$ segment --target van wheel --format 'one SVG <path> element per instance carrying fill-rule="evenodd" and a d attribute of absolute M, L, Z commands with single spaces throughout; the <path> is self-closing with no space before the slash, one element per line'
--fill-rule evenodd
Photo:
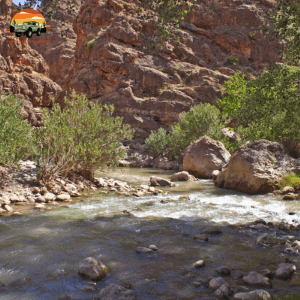
<path fill-rule="evenodd" d="M 41 30 L 39 28 L 36 33 L 37 36 L 40 36 L 41 34 Z"/>
<path fill-rule="evenodd" d="M 21 33 L 19 32 L 14 33 L 16 34 L 16 37 L 21 37 Z"/>

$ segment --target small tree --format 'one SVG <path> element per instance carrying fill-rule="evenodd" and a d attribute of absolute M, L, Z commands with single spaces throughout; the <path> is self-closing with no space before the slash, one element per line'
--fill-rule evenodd
<path fill-rule="evenodd" d="M 66 107 L 62 110 L 58 103 L 53 106 L 52 110 L 43 110 L 43 128 L 35 130 L 34 134 L 35 140 L 35 152 L 38 158 L 38 181 L 48 182 L 57 175 L 66 176 L 73 172 L 79 172 L 93 175 L 94 171 L 104 166 L 112 165 L 116 165 L 120 157 L 124 155 L 125 151 L 120 148 L 122 138 L 131 138 L 132 131 L 129 125 L 122 125 L 122 118 L 112 116 L 114 110 L 113 106 L 101 105 L 90 102 L 84 95 L 79 95 L 73 90 L 70 100 L 65 97 L 65 101 Z"/>
<path fill-rule="evenodd" d="M 7 95 L 3 92 L 2 97 L 0 94 L 0 164 L 5 165 L 13 165 L 21 159 L 25 158 L 30 152 L 31 146 L 31 126 L 24 118 L 21 114 L 21 110 L 23 107 L 23 100 L 13 95 L 14 94 Z"/>

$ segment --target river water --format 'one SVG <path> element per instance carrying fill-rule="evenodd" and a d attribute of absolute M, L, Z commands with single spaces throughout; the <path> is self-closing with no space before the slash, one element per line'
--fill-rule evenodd
<path fill-rule="evenodd" d="M 206 288 L 206 282 L 217 275 L 215 268 L 225 265 L 232 269 L 232 275 L 226 279 L 235 291 L 253 290 L 238 279 L 240 273 L 246 273 L 250 271 L 275 270 L 278 264 L 284 261 L 286 255 L 273 248 L 263 248 L 255 245 L 255 240 L 263 231 L 247 228 L 243 224 L 262 218 L 268 222 L 278 222 L 283 220 L 296 224 L 300 223 L 297 201 L 288 202 L 280 200 L 279 196 L 265 195 L 252 196 L 228 190 L 216 188 L 211 180 L 199 180 L 194 182 L 179 182 L 175 188 L 164 188 L 171 194 L 143 197 L 121 196 L 114 193 L 104 194 L 99 191 L 79 198 L 68 206 L 33 212 L 28 209 L 22 216 L 8 217 L 1 217 L 0 222 L 1 242 L 0 247 L 0 299 L 57 299 L 64 293 L 72 299 L 95 299 L 101 288 L 112 282 L 133 289 L 141 300 L 160 299 L 214 299 L 211 291 Z M 119 168 L 108 173 L 100 173 L 96 175 L 127 181 L 132 185 L 148 184 L 150 175 L 171 178 L 168 171 L 148 169 Z M 77 275 L 78 264 L 88 256 L 101 260 L 111 270 L 103 280 L 93 284 Z M 300 292 L 300 277 L 296 274 L 288 282 L 274 279 L 271 293 L 282 294 L 290 290 L 296 293 Z M 209 237 L 209 242 L 200 242 L 192 237 L 199 234 L 205 227 L 218 224 L 222 228 L 223 234 Z M 159 249 L 158 253 L 146 255 L 136 253 L 135 249 L 139 246 L 147 247 L 154 243 Z M 192 263 L 203 258 L 206 262 L 205 268 L 194 269 Z M 189 195 L 191 200 L 178 200 L 181 195 Z M 298 256 L 293 256 L 292 260 L 297 266 L 299 262 Z M 271 227 L 268 233 L 275 234 Z"/>

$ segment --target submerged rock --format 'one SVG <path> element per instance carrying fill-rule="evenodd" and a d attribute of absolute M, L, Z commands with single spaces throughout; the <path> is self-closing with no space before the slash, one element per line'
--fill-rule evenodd
<path fill-rule="evenodd" d="M 98 297 L 102 300 L 137 300 L 137 296 L 135 292 L 113 283 L 111 283 L 102 289 L 98 295 Z"/>
<path fill-rule="evenodd" d="M 142 253 L 152 253 L 155 251 L 149 248 L 145 247 L 142 247 L 140 246 L 136 248 L 136 252 L 141 254 Z"/>
<path fill-rule="evenodd" d="M 153 186 L 165 186 L 174 187 L 175 185 L 174 183 L 166 179 L 154 176 L 151 176 L 150 179 L 150 185 Z"/>
<path fill-rule="evenodd" d="M 253 290 L 255 291 L 247 292 L 238 293 L 234 295 L 234 299 L 239 300 L 257 300 L 258 298 L 264 300 L 271 300 L 272 298 L 270 294 L 267 291 L 263 290 Z"/>
<path fill-rule="evenodd" d="M 171 181 L 191 181 L 195 180 L 195 177 L 191 175 L 187 172 L 185 171 L 181 171 L 183 172 L 174 173 L 171 178 Z"/>
<path fill-rule="evenodd" d="M 225 276 L 230 275 L 230 270 L 229 268 L 225 266 L 222 266 L 216 269 L 216 270 L 221 276 Z"/>
<path fill-rule="evenodd" d="M 219 288 L 224 285 L 226 286 L 230 286 L 229 285 L 222 277 L 216 277 L 218 278 L 213 278 L 209 283 L 209 288 L 214 290 Z"/>
<path fill-rule="evenodd" d="M 279 264 L 278 268 L 275 273 L 275 277 L 281 279 L 285 280 L 291 278 L 293 274 L 296 270 L 296 266 L 292 264 L 288 263 L 282 263 L 280 264 Z"/>
<path fill-rule="evenodd" d="M 254 271 L 253 272 L 249 272 L 249 273 L 247 276 L 243 277 L 243 281 L 247 284 L 252 285 L 250 286 L 261 287 L 271 287 L 272 285 L 272 284 L 269 278 L 265 277 Z"/>
<path fill-rule="evenodd" d="M 104 278 L 107 274 L 108 273 L 108 269 L 102 262 L 98 261 L 94 258 L 90 257 L 88 257 L 82 261 L 79 265 L 78 272 L 78 274 L 91 280 L 100 280 Z"/>
<path fill-rule="evenodd" d="M 215 235 L 222 234 L 223 232 L 221 228 L 217 227 L 207 227 L 201 232 L 204 234 L 211 234 Z"/>
<path fill-rule="evenodd" d="M 185 150 L 183 160 L 183 169 L 193 175 L 200 178 L 212 178 L 212 174 L 214 170 L 221 170 L 223 166 L 227 163 L 231 156 L 222 143 L 214 140 L 207 136 L 203 136 L 192 144 Z"/>

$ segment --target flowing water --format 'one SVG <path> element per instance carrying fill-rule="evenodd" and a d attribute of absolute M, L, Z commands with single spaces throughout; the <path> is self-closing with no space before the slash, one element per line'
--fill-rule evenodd
<path fill-rule="evenodd" d="M 21 216 L 0 218 L 1 243 L 0 248 L 0 299 L 57 299 L 64 293 L 74 299 L 95 299 L 100 289 L 111 283 L 119 284 L 133 289 L 141 300 L 160 299 L 214 299 L 212 292 L 207 289 L 205 283 L 211 278 L 217 276 L 215 268 L 225 265 L 235 270 L 227 280 L 236 291 L 240 290 L 239 286 L 245 286 L 239 278 L 239 272 L 244 273 L 266 269 L 274 270 L 279 263 L 284 262 L 284 254 L 273 248 L 262 248 L 255 245 L 255 240 L 261 232 L 241 225 L 259 218 L 272 222 L 284 220 L 295 224 L 299 224 L 298 201 L 287 202 L 280 200 L 279 196 L 261 195 L 251 196 L 223 189 L 216 188 L 211 180 L 200 180 L 193 182 L 179 182 L 175 188 L 165 188 L 171 194 L 145 197 L 120 196 L 114 193 L 103 194 L 99 191 L 77 199 L 67 206 L 39 212 L 26 212 Z M 97 175 L 126 181 L 132 185 L 148 184 L 150 175 L 170 178 L 170 172 L 150 169 L 123 169 L 119 168 L 108 173 Z M 110 273 L 95 285 L 77 275 L 78 264 L 89 255 L 100 260 L 109 267 Z M 289 291 L 300 292 L 300 278 L 296 273 L 290 281 L 273 280 L 273 287 L 270 292 L 280 294 Z M 223 234 L 209 237 L 209 242 L 201 242 L 192 238 L 206 227 L 217 224 L 222 227 Z M 137 254 L 135 250 L 137 246 L 147 247 L 154 243 L 160 250 L 155 254 Z M 200 259 L 206 260 L 206 267 L 199 269 L 193 268 L 192 263 Z M 178 200 L 181 195 L 189 195 L 191 200 Z M 292 259 L 298 267 L 298 256 L 293 256 Z M 274 233 L 270 228 L 269 233 Z"/>

